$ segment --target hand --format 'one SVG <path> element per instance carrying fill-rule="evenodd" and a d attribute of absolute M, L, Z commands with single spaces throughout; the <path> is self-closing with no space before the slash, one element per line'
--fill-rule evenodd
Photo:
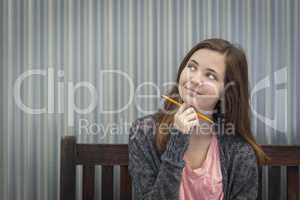
<path fill-rule="evenodd" d="M 195 110 L 192 106 L 185 103 L 183 103 L 180 107 L 176 113 L 174 117 L 174 127 L 176 128 L 185 134 L 187 134 L 190 132 L 191 128 L 198 125 L 199 123 L 197 115 Z"/>

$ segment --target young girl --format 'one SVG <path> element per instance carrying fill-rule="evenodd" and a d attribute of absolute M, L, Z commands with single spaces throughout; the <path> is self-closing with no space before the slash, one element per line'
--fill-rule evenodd
<path fill-rule="evenodd" d="M 163 108 L 154 114 L 137 119 L 132 125 L 130 129 L 128 148 L 129 148 L 129 172 L 132 179 L 135 199 L 140 200 L 177 200 L 209 200 L 222 199 L 226 200 L 251 199 L 256 199 L 258 191 L 258 164 L 265 162 L 268 158 L 256 142 L 251 132 L 250 125 L 250 112 L 248 88 L 248 69 L 246 57 L 243 50 L 222 39 L 207 39 L 194 46 L 184 58 L 179 68 L 176 84 L 167 95 L 182 104 L 178 106 L 169 101 L 165 101 Z M 211 119 L 213 123 L 198 117 L 197 112 L 203 113 Z"/>

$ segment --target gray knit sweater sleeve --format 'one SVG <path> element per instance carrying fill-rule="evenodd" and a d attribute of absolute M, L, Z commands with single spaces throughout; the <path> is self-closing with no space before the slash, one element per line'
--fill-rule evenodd
<path fill-rule="evenodd" d="M 133 123 L 130 129 L 128 146 L 129 152 L 129 163 L 128 167 L 132 180 L 135 199 L 140 200 L 166 200 L 168 199 L 173 200 L 178 199 L 182 170 L 184 166 L 183 156 L 189 142 L 190 134 L 184 134 L 174 127 L 169 129 L 170 137 L 165 151 L 161 156 L 161 163 L 158 170 L 156 168 L 149 152 L 151 148 L 146 134 L 153 134 L 153 129 L 149 129 L 145 128 L 143 123 L 138 120 Z"/>

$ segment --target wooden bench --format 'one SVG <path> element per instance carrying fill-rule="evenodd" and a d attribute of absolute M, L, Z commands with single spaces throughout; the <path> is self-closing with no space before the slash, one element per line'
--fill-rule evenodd
<path fill-rule="evenodd" d="M 268 194 L 268 199 L 279 199 L 296 200 L 300 200 L 299 190 L 299 177 L 300 155 L 300 145 L 262 145 L 262 147 L 265 152 L 272 160 L 264 166 L 260 166 L 259 171 L 260 180 L 259 195 L 258 199 L 265 199 L 262 197 L 262 193 L 263 168 L 268 168 L 267 177 L 269 181 L 265 189 Z M 285 168 L 284 178 L 287 184 L 282 186 L 286 188 L 286 196 L 279 196 L 280 187 L 282 170 L 280 169 L 284 166 Z"/>
<path fill-rule="evenodd" d="M 128 170 L 128 144 L 76 144 L 76 138 L 73 136 L 67 136 L 62 139 L 61 146 L 61 158 L 60 191 L 60 200 L 75 200 L 76 188 L 76 165 L 83 165 L 83 175 L 82 179 L 83 193 L 83 200 L 90 200 L 94 199 L 94 189 L 95 165 L 102 165 L 102 183 L 106 184 L 101 184 L 102 190 L 102 200 L 113 200 L 113 166 L 120 165 L 120 199 L 131 200 L 131 182 Z"/>
<path fill-rule="evenodd" d="M 132 199 L 131 184 L 131 180 L 128 171 L 128 148 L 127 144 L 76 144 L 76 138 L 73 136 L 65 136 L 61 142 L 61 163 L 60 186 L 60 200 L 75 200 L 76 188 L 76 165 L 83 165 L 82 189 L 84 200 L 90 200 L 94 199 L 95 165 L 102 165 L 102 184 L 101 183 L 102 191 L 101 195 L 103 200 L 113 200 L 113 166 L 118 165 L 120 166 L 120 200 L 128 200 Z M 281 146 L 265 145 L 262 146 L 265 151 L 272 159 L 272 161 L 266 165 L 271 167 L 276 166 L 286 166 L 287 181 L 287 200 L 299 200 L 299 175 L 300 155 L 300 146 Z M 260 180 L 261 187 L 259 193 L 259 199 L 262 199 L 262 185 Z M 260 166 L 260 178 L 262 175 L 264 166 Z M 274 199 L 274 195 L 269 195 L 269 199 Z M 278 180 L 275 185 L 278 189 Z"/>

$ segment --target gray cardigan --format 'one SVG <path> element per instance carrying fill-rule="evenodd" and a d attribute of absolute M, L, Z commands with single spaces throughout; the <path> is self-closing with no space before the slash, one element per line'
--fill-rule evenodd
<path fill-rule="evenodd" d="M 129 162 L 128 167 L 133 186 L 135 200 L 176 200 L 179 196 L 179 189 L 181 180 L 181 176 L 184 165 L 183 155 L 188 146 L 190 134 L 182 134 L 179 130 L 173 127 L 169 129 L 170 137 L 165 151 L 160 155 L 155 147 L 154 138 L 156 125 L 154 115 L 148 115 L 134 121 L 130 128 L 128 145 L 129 151 Z M 224 200 L 249 200 L 257 198 L 258 190 L 258 167 L 256 157 L 253 149 L 240 135 L 217 135 L 219 148 L 223 188 L 224 196 Z"/>

